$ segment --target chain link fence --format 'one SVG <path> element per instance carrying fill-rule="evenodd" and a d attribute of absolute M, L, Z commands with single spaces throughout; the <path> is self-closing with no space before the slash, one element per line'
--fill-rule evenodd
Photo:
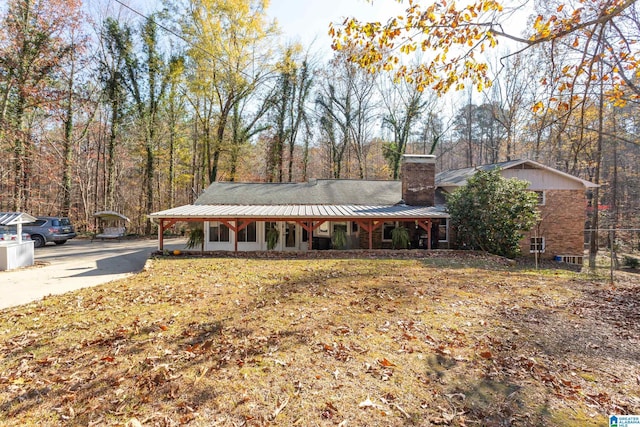
<path fill-rule="evenodd" d="M 590 268 L 590 249 L 592 245 L 592 239 L 596 239 L 597 256 L 596 257 L 596 269 L 609 269 L 612 283 L 614 279 L 614 271 L 619 270 L 624 270 L 640 273 L 640 228 L 599 228 L 597 229 L 585 229 L 585 250 L 586 254 L 584 264 L 585 267 Z"/>

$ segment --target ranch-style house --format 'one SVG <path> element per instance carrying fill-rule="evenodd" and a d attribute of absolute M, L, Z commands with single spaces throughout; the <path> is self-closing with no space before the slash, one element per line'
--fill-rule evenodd
<path fill-rule="evenodd" d="M 529 182 L 529 190 L 539 193 L 541 221 L 521 242 L 522 254 L 536 254 L 544 258 L 560 257 L 567 262 L 581 262 L 584 245 L 584 225 L 586 217 L 586 191 L 596 185 L 589 182 L 530 160 L 518 160 L 470 168 L 435 173 L 436 157 L 428 155 L 404 155 L 400 181 L 380 180 L 317 179 L 302 183 L 253 183 L 217 182 L 210 185 L 194 203 L 150 214 L 150 218 L 159 224 L 159 249 L 163 250 L 163 233 L 177 222 L 203 222 L 205 251 L 262 251 L 270 249 L 281 251 L 305 251 L 335 248 L 337 235 L 341 249 L 369 249 L 392 248 L 392 232 L 397 227 L 405 227 L 409 232 L 410 247 L 420 249 L 454 248 L 444 195 L 467 183 L 467 179 L 479 170 L 499 168 L 502 175 L 508 178 L 515 177 Z"/>

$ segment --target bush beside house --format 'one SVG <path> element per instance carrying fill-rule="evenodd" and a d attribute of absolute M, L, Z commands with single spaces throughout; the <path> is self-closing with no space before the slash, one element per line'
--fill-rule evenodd
<path fill-rule="evenodd" d="M 520 243 L 525 233 L 534 227 L 539 217 L 537 208 L 538 202 L 538 197 L 535 192 L 527 191 L 528 183 L 517 178 L 505 179 L 498 169 L 487 171 L 480 171 L 468 180 L 466 185 L 457 189 L 447 197 L 447 209 L 451 216 L 451 223 L 456 229 L 456 234 L 459 245 L 482 250 L 498 255 L 514 258 L 520 254 Z"/>

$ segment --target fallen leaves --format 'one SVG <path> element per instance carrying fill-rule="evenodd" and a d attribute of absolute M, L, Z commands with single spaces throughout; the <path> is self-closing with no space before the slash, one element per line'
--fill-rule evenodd
<path fill-rule="evenodd" d="M 334 358 L 339 361 L 345 362 L 351 360 L 354 354 L 365 354 L 368 350 L 362 347 L 358 344 L 354 342 L 346 343 L 342 342 L 336 343 L 335 342 L 330 344 L 324 344 L 320 343 L 319 345 L 324 353 Z"/>
<path fill-rule="evenodd" d="M 492 351 L 483 351 L 479 353 L 480 357 L 484 358 L 485 359 L 493 359 L 493 354 L 490 352 Z"/>
<path fill-rule="evenodd" d="M 526 417 L 529 405 L 543 404 L 580 414 L 589 412 L 597 422 L 609 411 L 621 408 L 626 412 L 640 411 L 640 403 L 623 392 L 640 386 L 636 347 L 637 287 L 604 288 L 572 278 L 531 279 L 531 275 L 474 267 L 432 268 L 426 260 L 287 260 L 205 259 L 197 261 L 182 257 L 156 262 L 149 272 L 103 287 L 48 299 L 44 305 L 0 312 L 0 424 L 11 426 L 24 419 L 35 425 L 42 415 L 57 417 L 56 422 L 82 425 L 127 424 L 156 425 L 203 424 L 218 425 L 397 425 L 428 422 L 434 425 L 470 425 L 519 419 L 524 426 L 537 424 Z M 614 339 L 621 353 L 610 351 Z M 621 314 L 609 308 L 620 307 Z"/>
<path fill-rule="evenodd" d="M 385 358 L 377 360 L 378 364 L 379 364 L 384 367 L 395 367 L 396 365 Z"/>
<path fill-rule="evenodd" d="M 339 415 L 339 411 L 337 407 L 331 402 L 325 402 L 325 406 L 322 411 L 320 416 L 324 419 L 332 419 L 337 416 Z"/>
<path fill-rule="evenodd" d="M 270 421 L 274 421 L 277 417 L 285 408 L 288 404 L 291 397 L 287 396 L 285 398 L 278 406 L 273 412 L 270 417 Z"/>

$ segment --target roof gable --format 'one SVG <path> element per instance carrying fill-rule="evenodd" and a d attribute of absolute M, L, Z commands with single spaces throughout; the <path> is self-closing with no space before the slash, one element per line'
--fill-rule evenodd
<path fill-rule="evenodd" d="M 503 176 L 510 178 L 515 177 L 529 181 L 534 189 L 551 189 L 590 188 L 597 187 L 597 185 L 569 174 L 534 161 L 525 159 L 521 159 L 467 168 L 447 171 L 436 174 L 436 185 L 439 187 L 457 187 L 465 185 L 468 179 L 474 175 L 479 171 L 488 171 L 501 168 Z M 549 179 L 550 176 L 555 179 Z"/>

